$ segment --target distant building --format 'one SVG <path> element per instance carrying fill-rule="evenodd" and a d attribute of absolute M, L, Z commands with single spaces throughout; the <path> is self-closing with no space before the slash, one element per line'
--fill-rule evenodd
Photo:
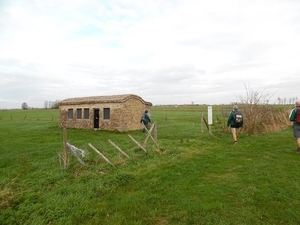
<path fill-rule="evenodd" d="M 139 96 L 132 94 L 127 94 L 123 95 L 99 96 L 69 98 L 60 102 L 59 107 L 59 123 L 61 127 L 72 128 L 90 129 L 111 130 L 125 131 L 141 129 L 142 125 L 140 122 L 140 118 L 142 114 L 146 109 L 151 112 L 152 103 L 145 101 Z"/>

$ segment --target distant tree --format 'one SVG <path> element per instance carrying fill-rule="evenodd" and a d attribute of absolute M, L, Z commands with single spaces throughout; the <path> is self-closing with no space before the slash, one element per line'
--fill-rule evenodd
<path fill-rule="evenodd" d="M 59 109 L 59 105 L 61 101 L 59 100 L 55 100 L 57 101 L 53 102 L 52 109 Z"/>
<path fill-rule="evenodd" d="M 23 110 L 27 110 L 28 108 L 28 104 L 25 102 L 23 102 L 21 106 L 21 107 Z"/>
<path fill-rule="evenodd" d="M 60 100 L 53 101 L 49 100 L 50 101 L 45 101 L 44 106 L 45 109 L 58 109 L 59 107 Z"/>
<path fill-rule="evenodd" d="M 281 98 L 279 97 L 277 98 L 278 104 L 281 104 Z"/>
<path fill-rule="evenodd" d="M 47 109 L 48 107 L 48 101 L 45 101 L 44 104 L 44 108 Z"/>

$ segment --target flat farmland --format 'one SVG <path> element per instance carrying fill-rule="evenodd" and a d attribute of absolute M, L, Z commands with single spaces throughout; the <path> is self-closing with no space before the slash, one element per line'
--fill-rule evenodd
<path fill-rule="evenodd" d="M 252 135 L 241 132 L 238 145 L 233 145 L 231 135 L 225 126 L 227 112 L 231 110 L 232 106 L 213 106 L 213 122 L 210 133 L 201 119 L 202 114 L 207 120 L 207 106 L 154 106 L 151 112 L 151 117 L 157 128 L 157 146 L 150 137 L 145 145 L 147 154 L 129 138 L 129 134 L 139 143 L 143 143 L 148 135 L 140 130 L 120 133 L 115 132 L 74 129 L 66 129 L 66 138 L 69 143 L 85 151 L 86 156 L 82 159 L 85 165 L 80 164 L 68 151 L 69 164 L 65 169 L 62 157 L 64 152 L 63 129 L 58 126 L 58 110 L 0 110 L 0 224 L 118 224 L 233 224 L 299 224 L 300 216 L 297 210 L 300 206 L 300 162 L 300 155 L 296 155 L 296 143 L 290 127 L 281 131 Z M 89 147 L 90 143 L 110 160 L 113 165 L 108 163 Z M 117 144 L 130 158 L 123 156 L 108 140 Z"/>

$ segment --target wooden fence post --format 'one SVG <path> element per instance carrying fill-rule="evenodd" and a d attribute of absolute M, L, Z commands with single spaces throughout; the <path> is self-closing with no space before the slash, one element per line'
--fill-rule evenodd
<path fill-rule="evenodd" d="M 118 146 L 113 142 L 109 139 L 108 142 L 116 148 L 120 153 L 124 155 L 128 158 L 130 157 L 123 151 L 118 147 L 120 146 Z"/>
<path fill-rule="evenodd" d="M 63 127 L 63 139 L 64 153 L 63 155 L 64 167 L 65 169 L 68 165 L 68 163 L 69 159 L 68 161 L 67 146 L 67 131 L 65 127 Z"/>
<path fill-rule="evenodd" d="M 208 130 L 209 130 L 209 126 L 205 118 L 204 117 L 203 115 L 202 119 L 204 122 Z"/>
<path fill-rule="evenodd" d="M 157 124 L 155 120 L 155 125 L 154 132 L 153 137 L 154 135 L 155 142 L 157 142 Z"/>
<path fill-rule="evenodd" d="M 108 163 L 112 165 L 114 168 L 114 166 L 101 152 L 96 149 L 93 145 L 89 143 L 88 145 L 99 155 Z"/>
<path fill-rule="evenodd" d="M 202 135 L 204 132 L 203 120 L 204 116 L 202 112 L 200 119 L 201 123 L 200 126 L 202 127 L 200 127 Z"/>
<path fill-rule="evenodd" d="M 154 138 L 153 138 L 151 134 L 154 127 L 156 127 L 156 125 L 157 124 L 153 123 L 151 128 L 149 129 L 151 130 L 147 130 L 146 128 L 146 130 L 148 134 L 143 144 L 143 147 L 145 147 L 147 142 L 149 138 L 150 137 L 153 141 L 157 148 L 159 148 L 158 144 L 157 143 Z"/>
<path fill-rule="evenodd" d="M 147 153 L 147 150 L 140 144 L 129 134 L 128 133 L 129 138 L 137 145 L 145 152 Z"/>

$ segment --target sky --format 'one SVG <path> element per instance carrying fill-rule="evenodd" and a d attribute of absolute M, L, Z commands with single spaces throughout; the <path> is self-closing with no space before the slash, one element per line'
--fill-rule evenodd
<path fill-rule="evenodd" d="M 269 101 L 275 103 L 278 98 L 299 98 L 300 66 L 300 0 L 152 0 L 147 1 L 135 0 L 0 0 L 0 109 L 20 108 L 24 101 L 30 107 L 43 108 L 46 101 L 59 101 L 67 98 L 127 94 L 136 94 L 155 105 L 168 104 L 229 104 L 245 97 L 249 89 L 268 95 Z"/>

